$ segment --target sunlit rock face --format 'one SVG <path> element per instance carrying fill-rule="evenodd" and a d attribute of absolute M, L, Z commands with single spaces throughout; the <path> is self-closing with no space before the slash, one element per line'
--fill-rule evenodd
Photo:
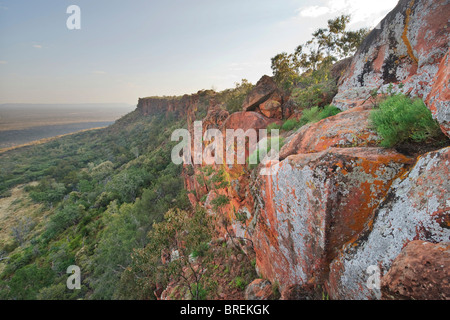
<path fill-rule="evenodd" d="M 334 116 L 315 123 L 304 126 L 287 139 L 286 143 L 280 151 L 280 158 L 285 159 L 290 155 L 297 154 L 319 152 L 326 150 L 331 147 L 337 147 L 342 148 L 347 147 L 374 147 L 380 139 L 371 127 L 369 119 L 372 107 L 368 105 L 351 109 Z"/>
<path fill-rule="evenodd" d="M 262 276 L 273 283 L 277 281 L 283 289 L 292 284 L 305 284 L 311 281 L 320 283 L 327 275 L 330 262 L 338 255 L 340 249 L 344 244 L 356 241 L 358 234 L 365 228 L 373 223 L 374 210 L 387 193 L 392 182 L 395 178 L 404 173 L 411 160 L 398 153 L 380 148 L 331 148 L 326 151 L 315 153 L 292 155 L 277 165 L 276 174 L 272 176 L 260 176 L 254 197 L 258 204 L 256 212 L 256 226 L 253 232 L 253 241 L 255 248 L 258 268 Z"/>

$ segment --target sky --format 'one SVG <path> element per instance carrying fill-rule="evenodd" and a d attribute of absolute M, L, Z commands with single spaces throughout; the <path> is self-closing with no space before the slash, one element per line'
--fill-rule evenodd
<path fill-rule="evenodd" d="M 0 103 L 107 103 L 114 102 L 135 105 L 139 97 L 189 94 L 204 89 L 225 90 L 245 78 L 255 84 L 264 74 L 272 75 L 270 66 L 272 57 L 281 52 L 292 52 L 299 45 L 309 40 L 313 30 L 326 26 L 327 20 L 342 14 L 352 14 L 350 29 L 376 26 L 386 14 L 396 6 L 397 0 L 366 1 L 362 0 L 182 0 L 69 0 L 0 0 Z M 80 8 L 80 30 L 69 30 L 66 23 L 71 16 L 66 9 L 73 4 Z"/>

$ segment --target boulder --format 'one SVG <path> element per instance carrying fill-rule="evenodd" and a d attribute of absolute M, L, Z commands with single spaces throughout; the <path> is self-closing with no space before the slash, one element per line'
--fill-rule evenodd
<path fill-rule="evenodd" d="M 241 129 L 245 132 L 249 129 L 259 130 L 262 129 L 266 129 L 270 124 L 275 122 L 281 124 L 282 122 L 276 119 L 269 118 L 259 113 L 255 112 L 237 112 L 229 116 L 227 120 L 223 123 L 222 130 L 225 134 L 226 129 L 231 129 L 236 130 Z"/>
<path fill-rule="evenodd" d="M 262 276 L 272 282 L 278 281 L 283 290 L 290 285 L 298 284 L 302 285 L 314 278 L 319 282 L 327 274 L 328 266 L 339 250 L 345 243 L 356 240 L 358 235 L 364 228 L 372 223 L 374 210 L 388 191 L 392 181 L 404 172 L 411 160 L 396 152 L 380 148 L 333 148 L 319 153 L 294 155 L 275 165 L 274 176 L 260 176 L 253 190 L 256 207 L 254 220 L 256 225 L 252 233 L 252 237 L 256 253 L 258 270 Z"/>
<path fill-rule="evenodd" d="M 248 300 L 272 300 L 273 294 L 272 286 L 270 282 L 266 280 L 262 279 L 257 279 L 248 285 L 245 291 L 245 299 Z"/>
<path fill-rule="evenodd" d="M 266 75 L 264 75 L 257 83 L 253 90 L 249 94 L 246 98 L 244 102 L 242 107 L 244 111 L 255 111 L 263 102 L 267 101 L 271 97 L 277 96 L 282 97 L 283 95 L 272 78 Z M 277 101 L 281 103 L 284 101 L 279 101 L 275 98 L 271 100 Z"/>
<path fill-rule="evenodd" d="M 203 126 L 203 132 L 204 132 L 208 129 L 217 129 L 221 127 L 225 121 L 229 116 L 229 112 L 220 108 L 220 107 L 216 106 L 209 109 L 207 115 L 203 120 L 202 118 Z"/>
<path fill-rule="evenodd" d="M 388 86 L 392 86 L 394 92 L 402 92 L 414 97 L 419 97 L 425 100 L 430 96 L 436 80 L 443 79 L 444 75 L 439 78 L 435 77 L 440 67 L 441 63 L 449 48 L 448 33 L 448 12 L 450 12 L 450 2 L 446 0 L 400 0 L 398 4 L 367 37 L 363 42 L 355 55 L 349 68 L 339 83 L 339 91 L 332 103 L 343 110 L 360 105 L 369 98 L 373 89 L 386 92 Z M 436 103 L 427 104 L 437 120 L 447 129 L 449 120 L 448 105 L 439 102 L 439 98 Z M 440 73 L 445 73 L 445 69 Z"/>
<path fill-rule="evenodd" d="M 381 286 L 382 295 L 383 299 L 408 300 L 450 300 L 450 243 L 433 244 L 428 242 L 420 241 L 413 241 L 408 244 L 394 261 L 390 270 L 382 279 Z"/>
<path fill-rule="evenodd" d="M 369 122 L 371 107 L 366 106 L 364 107 L 358 107 L 341 113 L 337 115 L 323 120 L 317 123 L 307 125 L 301 128 L 291 137 L 287 139 L 287 142 L 280 151 L 280 159 L 284 159 L 290 155 L 306 153 L 314 153 L 323 151 L 333 147 L 375 147 L 379 139 L 375 131 L 371 129 Z"/>
<path fill-rule="evenodd" d="M 282 107 L 283 99 L 280 93 L 278 92 L 274 92 L 267 100 L 259 105 L 259 109 L 262 114 L 269 118 L 275 118 L 280 120 L 283 119 L 283 112 Z"/>
<path fill-rule="evenodd" d="M 408 243 L 414 240 L 421 240 L 435 243 L 446 242 L 450 241 L 450 202 L 450 171 L 449 167 L 450 159 L 450 147 L 441 150 L 429 153 L 419 159 L 408 175 L 400 176 L 392 185 L 391 189 L 375 213 L 374 221 L 360 235 L 358 240 L 347 244 L 337 258 L 332 263 L 327 286 L 331 299 L 381 299 L 381 292 L 377 289 L 371 289 L 367 286 L 368 276 L 368 268 L 372 266 L 378 266 L 382 274 L 390 270 L 394 260 Z"/>

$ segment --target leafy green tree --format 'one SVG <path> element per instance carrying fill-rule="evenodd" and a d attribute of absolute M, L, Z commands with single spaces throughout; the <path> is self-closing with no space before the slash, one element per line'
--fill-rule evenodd
<path fill-rule="evenodd" d="M 242 79 L 240 83 L 235 83 L 235 88 L 226 90 L 220 93 L 221 98 L 218 98 L 224 101 L 226 109 L 231 113 L 242 111 L 242 106 L 246 97 L 255 86 L 246 79 Z"/>
<path fill-rule="evenodd" d="M 18 300 L 31 300 L 36 299 L 38 294 L 41 289 L 49 285 L 53 282 L 55 275 L 51 269 L 47 268 L 42 268 L 34 264 L 23 267 L 16 271 L 12 278 L 8 283 L 9 289 L 7 293 L 7 299 Z"/>
<path fill-rule="evenodd" d="M 283 89 L 288 90 L 297 84 L 298 72 L 300 66 L 296 54 L 289 54 L 284 52 L 277 55 L 271 59 L 271 66 L 273 73 L 275 82 L 280 85 Z"/>
<path fill-rule="evenodd" d="M 312 35 L 312 39 L 297 47 L 294 53 L 289 54 L 284 52 L 275 56 L 272 60 L 272 69 L 275 81 L 286 90 L 290 90 L 299 83 L 300 74 L 304 73 L 309 74 L 331 64 L 336 61 L 353 55 L 362 41 L 368 33 L 368 29 L 360 29 L 356 31 L 346 31 L 350 19 L 350 15 L 343 15 L 328 21 L 328 28 L 322 28 L 315 31 Z"/>

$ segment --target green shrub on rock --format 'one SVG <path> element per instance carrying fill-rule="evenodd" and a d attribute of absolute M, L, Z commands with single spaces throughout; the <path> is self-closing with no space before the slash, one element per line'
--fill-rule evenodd
<path fill-rule="evenodd" d="M 442 135 L 440 128 L 437 122 L 433 119 L 430 111 L 421 99 L 412 99 L 404 95 L 395 95 L 388 98 L 379 105 L 379 108 L 372 111 L 370 119 L 373 126 L 382 139 L 380 145 L 387 148 L 394 147 L 405 142 L 413 142 L 418 143 L 436 139 Z"/>

